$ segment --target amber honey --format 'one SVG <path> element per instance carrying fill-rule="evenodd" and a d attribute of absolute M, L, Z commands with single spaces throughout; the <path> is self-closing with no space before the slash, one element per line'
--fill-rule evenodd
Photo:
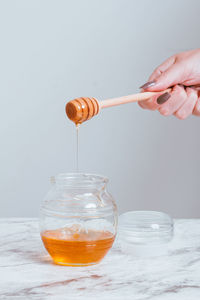
<path fill-rule="evenodd" d="M 70 228 L 62 228 L 60 229 L 43 231 L 41 234 L 42 239 L 46 249 L 53 259 L 55 263 L 63 265 L 74 266 L 79 266 L 90 265 L 98 263 L 106 254 L 111 247 L 114 241 L 115 237 L 111 232 L 107 231 L 97 231 L 93 230 L 83 231 L 84 230 L 79 231 L 75 230 L 75 231 Z"/>

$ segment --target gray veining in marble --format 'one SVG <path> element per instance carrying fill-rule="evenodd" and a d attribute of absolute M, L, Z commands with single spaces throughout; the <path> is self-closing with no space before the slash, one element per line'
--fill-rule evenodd
<path fill-rule="evenodd" d="M 37 219 L 0 219 L 0 299 L 50 299 L 94 299 L 151 300 L 200 300 L 200 219 L 178 220 L 175 223 L 175 237 L 171 245 L 171 249 L 169 255 L 151 259 L 138 259 L 126 255 L 121 252 L 117 243 L 101 263 L 95 266 L 78 268 L 59 266 L 52 263 L 50 258 L 44 249 L 40 237 Z"/>

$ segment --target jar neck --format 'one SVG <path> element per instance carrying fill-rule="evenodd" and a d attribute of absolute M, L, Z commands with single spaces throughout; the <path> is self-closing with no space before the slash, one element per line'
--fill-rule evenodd
<path fill-rule="evenodd" d="M 51 182 L 55 184 L 56 184 L 57 187 L 71 189 L 95 190 L 101 191 L 105 189 L 108 182 L 108 180 L 106 177 L 99 175 L 92 174 L 76 173 L 62 173 L 55 176 L 52 181 L 52 176 L 51 178 Z"/>

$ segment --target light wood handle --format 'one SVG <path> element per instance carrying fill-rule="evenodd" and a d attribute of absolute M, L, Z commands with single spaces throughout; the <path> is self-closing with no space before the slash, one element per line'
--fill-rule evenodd
<path fill-rule="evenodd" d="M 167 92 L 170 92 L 171 90 L 170 88 L 163 91 L 157 92 L 145 92 L 129 95 L 128 96 L 124 96 L 116 98 L 112 98 L 100 101 L 99 104 L 100 108 L 104 108 L 118 105 L 127 103 L 134 102 L 143 101 L 148 99 L 152 97 L 157 95 L 157 96 Z"/>

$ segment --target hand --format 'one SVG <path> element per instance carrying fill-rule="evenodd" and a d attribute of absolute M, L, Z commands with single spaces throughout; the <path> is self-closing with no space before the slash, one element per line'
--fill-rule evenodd
<path fill-rule="evenodd" d="M 141 87 L 143 91 L 161 91 L 168 88 L 173 86 L 171 93 L 166 93 L 158 97 L 154 97 L 148 100 L 139 102 L 140 106 L 145 109 L 158 110 L 162 115 L 167 116 L 174 114 L 177 118 L 182 119 L 186 118 L 192 114 L 200 117 L 200 48 L 195 50 L 189 51 L 177 54 L 169 58 L 163 63 L 158 67 L 155 70 L 150 77 L 148 82 Z"/>

